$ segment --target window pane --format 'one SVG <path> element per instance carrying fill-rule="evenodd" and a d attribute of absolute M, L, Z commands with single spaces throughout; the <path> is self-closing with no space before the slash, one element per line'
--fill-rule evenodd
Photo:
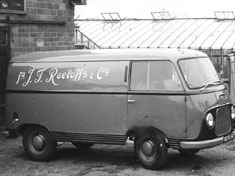
<path fill-rule="evenodd" d="M 9 8 L 8 1 L 9 0 L 0 0 L 0 9 L 8 9 Z"/>
<path fill-rule="evenodd" d="M 0 45 L 6 45 L 7 43 L 7 34 L 6 30 L 0 30 Z"/>
<path fill-rule="evenodd" d="M 159 90 L 176 91 L 183 90 L 182 86 L 174 67 L 172 63 L 168 61 L 151 61 L 147 62 L 133 62 L 132 66 L 131 83 L 131 90 Z"/>
<path fill-rule="evenodd" d="M 134 90 L 146 90 L 147 88 L 147 73 L 148 67 L 147 69 L 148 63 L 146 62 L 136 62 L 132 64 L 131 85 L 131 89 Z"/>
<path fill-rule="evenodd" d="M 23 11 L 24 9 L 24 0 L 10 0 L 10 9 L 13 10 L 18 10 Z"/>

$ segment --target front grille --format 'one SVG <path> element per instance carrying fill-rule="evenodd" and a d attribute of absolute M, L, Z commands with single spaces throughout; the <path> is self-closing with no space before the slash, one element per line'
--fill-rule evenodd
<path fill-rule="evenodd" d="M 170 148 L 176 149 L 180 149 L 180 141 L 181 140 L 177 139 L 168 138 L 168 143 Z"/>
<path fill-rule="evenodd" d="M 220 136 L 230 131 L 231 129 L 231 114 L 230 110 L 231 111 L 229 106 L 227 106 L 217 109 L 216 113 L 216 117 L 215 134 L 218 136 Z"/>

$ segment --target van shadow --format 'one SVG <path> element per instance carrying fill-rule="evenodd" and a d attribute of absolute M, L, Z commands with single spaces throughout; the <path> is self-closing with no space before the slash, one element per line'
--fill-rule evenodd
<path fill-rule="evenodd" d="M 102 165 L 108 164 L 113 165 L 125 165 L 129 166 L 136 167 L 140 166 L 134 152 L 133 147 L 120 146 L 108 145 L 95 145 L 89 149 L 81 150 L 80 150 L 75 147 L 71 146 L 62 147 L 58 147 L 58 149 L 56 155 L 55 160 L 65 161 L 70 161 L 73 163 L 82 163 L 84 164 L 99 163 Z"/>
<path fill-rule="evenodd" d="M 184 155 L 177 151 L 170 151 L 168 157 L 168 163 L 167 167 L 172 169 L 173 170 L 183 170 L 193 172 L 197 172 L 203 169 L 204 168 L 209 168 L 214 166 L 214 164 L 213 159 L 199 152 L 193 156 L 188 156 Z M 219 155 L 218 157 L 220 157 Z"/>
<path fill-rule="evenodd" d="M 100 166 L 107 165 L 115 165 L 126 168 L 140 168 L 142 167 L 135 155 L 133 147 L 120 146 L 96 145 L 90 149 L 84 150 L 79 150 L 72 146 L 67 147 L 59 148 L 56 154 L 55 160 L 65 161 L 69 161 L 75 164 L 80 163 L 85 164 L 95 164 L 99 163 Z M 163 169 L 172 170 L 180 170 L 188 172 L 191 171 L 196 172 L 204 168 L 208 168 L 212 167 L 215 163 L 214 159 L 207 155 L 201 154 L 200 152 L 196 155 L 192 157 L 188 157 L 181 154 L 177 151 L 170 150 L 168 154 L 168 159 L 166 165 Z M 220 161 L 216 160 L 217 164 Z M 219 158 L 221 156 L 216 156 Z"/>

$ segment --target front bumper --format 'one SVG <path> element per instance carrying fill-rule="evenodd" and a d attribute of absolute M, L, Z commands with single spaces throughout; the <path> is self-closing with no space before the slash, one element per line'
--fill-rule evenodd
<path fill-rule="evenodd" d="M 201 149 L 210 148 L 224 143 L 230 141 L 234 139 L 234 134 L 232 133 L 229 134 L 215 139 L 200 141 L 181 141 L 180 143 L 180 147 L 183 149 Z"/>

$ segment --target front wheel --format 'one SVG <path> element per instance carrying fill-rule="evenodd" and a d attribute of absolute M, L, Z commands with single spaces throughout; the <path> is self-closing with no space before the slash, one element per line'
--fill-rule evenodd
<path fill-rule="evenodd" d="M 152 132 L 154 133 L 146 134 L 144 136 L 138 137 L 135 139 L 134 148 L 135 146 L 135 152 L 138 158 L 143 166 L 144 167 L 151 170 L 155 169 L 159 169 L 166 163 L 167 157 L 167 148 L 166 143 L 163 137 L 156 132 Z"/>
<path fill-rule="evenodd" d="M 51 140 L 49 133 L 45 128 L 39 127 L 31 127 L 24 132 L 23 137 L 23 143 L 24 149 L 26 153 L 30 158 L 31 159 L 37 161 L 46 161 L 52 158 L 56 150 L 57 145 L 56 142 Z"/>

